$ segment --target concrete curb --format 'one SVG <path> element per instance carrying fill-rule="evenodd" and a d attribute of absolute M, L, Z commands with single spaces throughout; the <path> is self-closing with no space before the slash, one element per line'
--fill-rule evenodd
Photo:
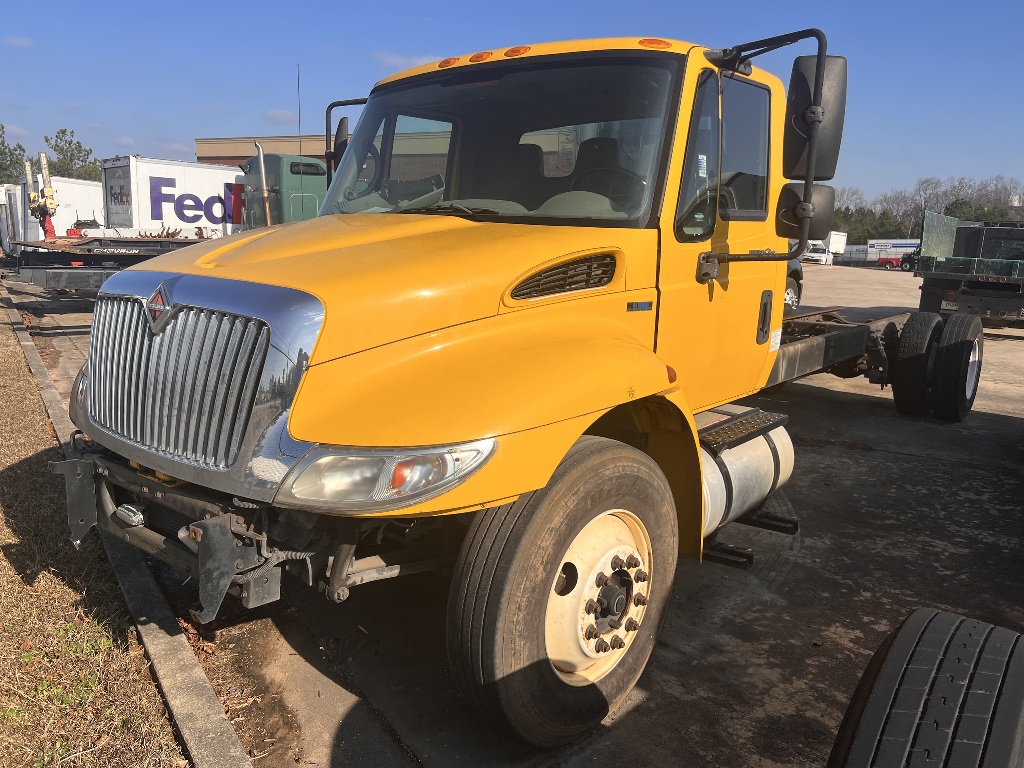
<path fill-rule="evenodd" d="M 110 562 L 144 646 L 169 711 L 195 768 L 251 768 L 251 763 L 208 680 L 202 670 L 171 609 L 138 551 L 107 534 L 102 539 Z M 51 422 L 67 458 L 77 457 L 69 439 L 75 428 L 67 413 L 67 405 L 57 391 L 37 350 L 4 286 L 0 283 L 0 301 L 5 307 Z"/>

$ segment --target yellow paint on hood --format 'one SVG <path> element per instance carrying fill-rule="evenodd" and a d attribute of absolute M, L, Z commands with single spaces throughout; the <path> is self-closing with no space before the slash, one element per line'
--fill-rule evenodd
<path fill-rule="evenodd" d="M 594 248 L 616 248 L 624 252 L 626 264 L 644 264 L 639 274 L 628 276 L 630 289 L 654 285 L 654 269 L 645 256 L 656 248 L 656 233 L 650 230 L 592 228 L 475 222 L 454 216 L 409 214 L 339 214 L 216 240 L 171 252 L 134 267 L 141 270 L 191 274 L 294 288 L 318 296 L 328 313 L 311 361 L 313 365 L 428 332 L 497 315 L 505 289 L 534 267 L 564 255 Z M 638 261 L 630 262 L 631 251 Z"/>

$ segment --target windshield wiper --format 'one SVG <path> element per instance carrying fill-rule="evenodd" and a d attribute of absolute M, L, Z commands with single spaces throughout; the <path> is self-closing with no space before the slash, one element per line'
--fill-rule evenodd
<path fill-rule="evenodd" d="M 469 207 L 456 204 L 435 204 L 432 205 L 408 208 L 404 208 L 393 212 L 400 213 L 460 213 L 470 215 L 484 214 L 487 215 L 498 215 L 499 211 L 487 208 L 479 207 Z"/>

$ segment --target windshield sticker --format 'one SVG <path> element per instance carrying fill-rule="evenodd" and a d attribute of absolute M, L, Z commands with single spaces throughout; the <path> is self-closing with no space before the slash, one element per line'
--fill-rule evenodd
<path fill-rule="evenodd" d="M 708 178 L 708 164 L 707 155 L 699 154 L 698 157 L 698 174 L 700 178 Z"/>

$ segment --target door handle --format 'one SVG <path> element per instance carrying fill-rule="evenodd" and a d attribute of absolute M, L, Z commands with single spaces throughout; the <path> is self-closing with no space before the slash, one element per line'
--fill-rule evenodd
<path fill-rule="evenodd" d="M 773 294 L 772 290 L 766 290 L 762 292 L 758 317 L 756 343 L 760 345 L 765 343 L 769 340 L 771 333 L 771 321 Z"/>

